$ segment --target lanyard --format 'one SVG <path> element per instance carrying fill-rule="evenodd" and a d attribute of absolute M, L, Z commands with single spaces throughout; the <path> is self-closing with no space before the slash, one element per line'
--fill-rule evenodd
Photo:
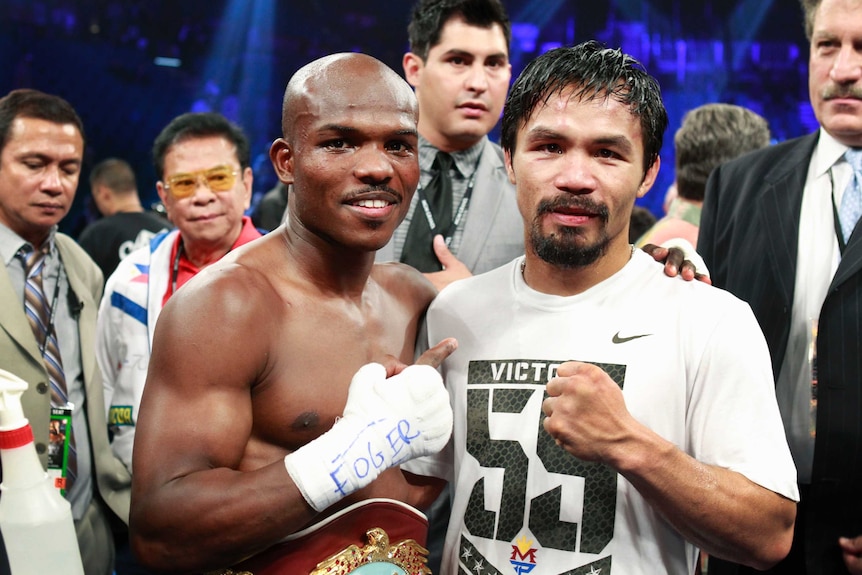
<path fill-rule="evenodd" d="M 458 206 L 451 225 L 448 230 L 435 230 L 436 226 L 436 222 L 434 218 L 426 195 L 424 189 L 420 186 L 418 190 L 421 206 L 429 226 L 432 231 L 437 231 L 443 235 L 448 248 L 456 230 L 467 210 L 474 186 L 475 176 L 476 169 L 473 173 L 468 181 L 467 188 Z"/>
<path fill-rule="evenodd" d="M 180 236 L 177 242 L 177 254 L 174 260 L 174 264 L 171 270 L 171 295 L 177 294 L 177 279 L 180 274 L 180 260 L 183 256 L 183 236 Z"/>

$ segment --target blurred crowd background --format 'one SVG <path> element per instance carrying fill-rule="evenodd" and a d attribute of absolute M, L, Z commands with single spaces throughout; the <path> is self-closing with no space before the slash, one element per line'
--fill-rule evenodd
<path fill-rule="evenodd" d="M 401 56 L 407 49 L 406 27 L 412 0 L 0 0 L 0 93 L 28 86 L 63 96 L 76 108 L 84 121 L 87 139 L 82 187 L 86 186 L 88 167 L 109 156 L 125 158 L 135 169 L 145 206 L 157 201 L 150 151 L 154 137 L 174 116 L 187 111 L 219 111 L 242 126 L 251 138 L 256 200 L 276 182 L 267 154 L 271 141 L 280 136 L 280 105 L 284 86 L 293 72 L 308 61 L 332 52 L 361 51 L 379 58 L 401 73 Z M 659 80 L 671 120 L 662 154 L 662 172 L 653 190 L 637 203 L 661 216 L 663 195 L 673 179 L 673 135 L 687 110 L 708 102 L 734 103 L 751 108 L 767 118 L 776 142 L 816 130 L 807 94 L 807 50 L 800 8 L 796 0 L 504 0 L 513 24 L 511 55 L 514 79 L 528 61 L 548 49 L 594 38 L 633 55 Z M 85 189 L 80 189 L 70 214 L 60 226 L 74 236 L 95 214 Z M 499 127 L 490 136 L 498 141 Z"/>

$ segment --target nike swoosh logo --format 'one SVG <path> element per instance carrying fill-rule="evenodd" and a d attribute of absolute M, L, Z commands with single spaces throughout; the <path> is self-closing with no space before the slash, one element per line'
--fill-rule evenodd
<path fill-rule="evenodd" d="M 612 342 L 615 344 L 619 344 L 623 343 L 640 338 L 645 337 L 651 336 L 653 334 L 644 334 L 636 335 L 628 337 L 620 337 L 619 331 L 612 337 Z"/>

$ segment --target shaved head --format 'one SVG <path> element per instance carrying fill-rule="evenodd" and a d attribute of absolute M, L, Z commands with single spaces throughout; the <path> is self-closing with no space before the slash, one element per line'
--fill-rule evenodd
<path fill-rule="evenodd" d="M 300 68 L 292 77 L 288 83 L 284 95 L 282 113 L 282 125 L 283 137 L 289 142 L 293 140 L 295 128 L 300 117 L 317 109 L 319 100 L 324 97 L 344 100 L 344 106 L 362 106 L 362 101 L 368 98 L 376 99 L 388 96 L 400 109 L 412 109 L 418 117 L 418 106 L 412 89 L 402 77 L 382 62 L 368 55 L 359 53 L 337 53 L 320 58 Z"/>

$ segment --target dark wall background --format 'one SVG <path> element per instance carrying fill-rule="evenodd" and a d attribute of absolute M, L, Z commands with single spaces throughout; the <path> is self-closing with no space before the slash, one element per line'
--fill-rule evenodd
<path fill-rule="evenodd" d="M 256 198 L 276 182 L 267 154 L 270 142 L 280 135 L 280 103 L 284 85 L 296 69 L 314 58 L 337 51 L 363 51 L 379 58 L 400 72 L 412 0 L 0 0 L 0 94 L 19 87 L 31 87 L 61 95 L 73 104 L 86 124 L 87 144 L 84 171 L 72 214 L 63 221 L 64 230 L 75 235 L 92 216 L 87 179 L 89 166 L 111 155 L 124 158 L 135 166 L 144 203 L 157 202 L 149 149 L 155 136 L 171 118 L 186 111 L 217 110 L 243 126 L 252 141 Z M 671 120 L 662 154 L 662 171 L 654 189 L 638 203 L 659 215 L 664 194 L 673 179 L 673 136 L 686 110 L 708 102 L 729 102 L 747 106 L 767 117 L 777 142 L 817 129 L 807 98 L 807 43 L 803 35 L 801 10 L 796 0 L 504 0 L 513 23 L 513 78 L 530 59 L 552 47 L 595 38 L 636 56 L 659 80 Z"/>

